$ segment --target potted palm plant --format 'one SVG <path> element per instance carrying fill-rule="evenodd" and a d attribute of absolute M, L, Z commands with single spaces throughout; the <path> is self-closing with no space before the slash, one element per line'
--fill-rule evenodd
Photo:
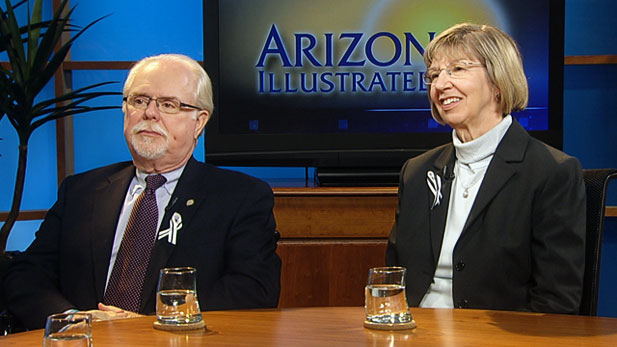
<path fill-rule="evenodd" d="M 67 4 L 68 0 L 62 0 L 52 18 L 48 20 L 42 20 L 42 0 L 22 0 L 13 5 L 10 0 L 5 0 L 5 10 L 0 6 L 0 52 L 5 52 L 9 62 L 0 66 L 0 121 L 6 116 L 17 133 L 19 140 L 18 149 L 19 153 L 17 171 L 12 204 L 8 215 L 0 231 L 0 259 L 4 256 L 8 237 L 19 213 L 24 187 L 29 139 L 34 131 L 45 123 L 71 115 L 83 114 L 91 111 L 118 108 L 118 106 L 86 106 L 88 101 L 101 96 L 121 94 L 119 92 L 97 91 L 98 88 L 113 82 L 98 83 L 74 90 L 69 90 L 65 94 L 46 100 L 35 100 L 40 91 L 49 83 L 64 61 L 73 43 L 86 30 L 104 17 L 98 19 L 84 27 L 78 27 L 68 22 L 75 7 L 68 9 Z M 21 27 L 14 11 L 20 6 L 27 6 L 27 23 Z M 67 32 L 72 34 L 70 38 L 63 40 Z"/>

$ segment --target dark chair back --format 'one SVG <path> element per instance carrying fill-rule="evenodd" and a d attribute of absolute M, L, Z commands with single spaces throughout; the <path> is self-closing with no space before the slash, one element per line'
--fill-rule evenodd
<path fill-rule="evenodd" d="M 13 315 L 8 310 L 6 306 L 6 302 L 3 291 L 3 284 L 4 278 L 12 261 L 21 252 L 17 251 L 7 251 L 4 255 L 0 255 L 0 336 L 6 335 L 10 333 L 25 331 L 22 323 Z"/>
<path fill-rule="evenodd" d="M 601 252 L 602 238 L 604 226 L 606 192 L 609 181 L 613 178 L 617 177 L 617 169 L 583 169 L 586 191 L 587 206 L 586 217 L 586 237 L 585 268 L 583 287 L 583 292 L 579 312 L 580 315 L 597 316 L 598 293 L 601 257 Z"/>

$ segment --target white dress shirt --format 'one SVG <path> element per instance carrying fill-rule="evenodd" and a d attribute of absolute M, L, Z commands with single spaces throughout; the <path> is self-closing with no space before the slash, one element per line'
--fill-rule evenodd
<path fill-rule="evenodd" d="M 116 230 L 107 276 L 106 287 L 109 280 L 124 234 L 131 213 L 135 202 L 141 193 L 146 188 L 146 183 L 145 179 L 149 174 L 136 169 L 136 174 L 129 186 L 119 218 Z M 166 179 L 165 184 L 155 191 L 156 195 L 158 211 L 158 217 L 157 230 L 159 230 L 166 208 L 170 202 L 170 199 L 181 175 L 185 167 L 185 165 L 171 172 L 161 173 Z"/>

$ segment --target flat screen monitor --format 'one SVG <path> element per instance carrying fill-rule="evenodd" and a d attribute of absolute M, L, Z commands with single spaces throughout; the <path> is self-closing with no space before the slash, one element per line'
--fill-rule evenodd
<path fill-rule="evenodd" d="M 426 46 L 435 35 L 454 24 L 464 22 L 488 24 L 498 27 L 513 37 L 519 44 L 529 85 L 530 97 L 527 109 L 513 115 L 532 135 L 557 148 L 562 146 L 564 0 L 335 0 L 204 0 L 204 64 L 213 81 L 215 110 L 206 130 L 206 161 L 225 166 L 300 166 L 350 169 L 355 170 L 386 168 L 399 169 L 405 160 L 451 140 L 451 128 L 438 124 L 431 116 L 426 87 L 421 77 L 426 70 L 422 55 Z"/>

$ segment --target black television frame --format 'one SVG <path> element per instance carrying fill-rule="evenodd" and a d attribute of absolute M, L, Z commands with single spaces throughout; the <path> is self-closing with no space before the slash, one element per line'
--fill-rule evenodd
<path fill-rule="evenodd" d="M 451 132 L 417 133 L 334 134 L 251 134 L 237 135 L 221 134 L 218 130 L 220 117 L 225 117 L 225 108 L 219 104 L 219 81 L 225 77 L 220 76 L 218 48 L 219 44 L 219 0 L 203 0 L 204 20 L 204 66 L 212 79 L 215 109 L 213 116 L 207 126 L 205 135 L 206 161 L 217 165 L 228 166 L 292 166 L 326 168 L 334 168 L 334 172 L 365 172 L 398 171 L 406 160 L 437 146 L 451 141 Z M 552 146 L 562 150 L 563 142 L 563 76 L 565 0 L 549 0 L 550 11 L 549 26 L 549 129 L 541 131 L 530 131 L 531 135 Z"/>

